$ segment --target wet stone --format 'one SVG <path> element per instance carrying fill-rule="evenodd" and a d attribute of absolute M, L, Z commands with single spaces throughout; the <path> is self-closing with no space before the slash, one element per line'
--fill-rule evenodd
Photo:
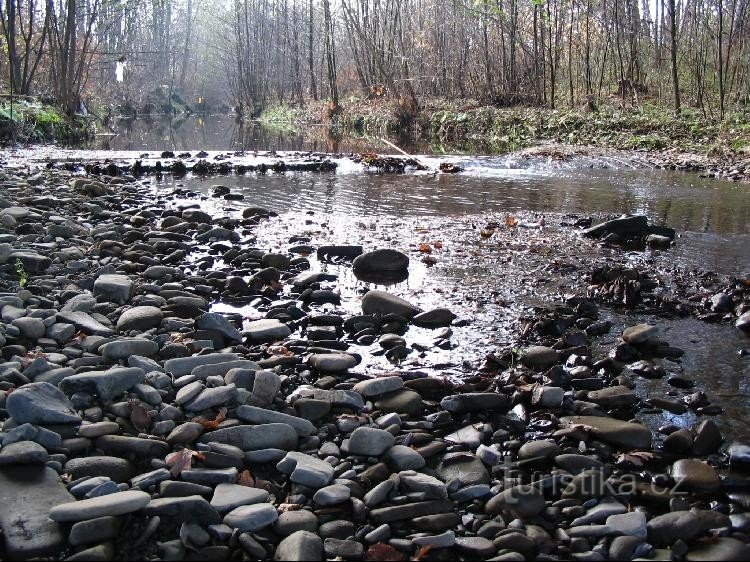
<path fill-rule="evenodd" d="M 377 396 L 398 390 L 402 388 L 404 384 L 402 378 L 398 376 L 389 376 L 387 377 L 379 377 L 362 381 L 356 384 L 353 389 L 357 392 L 366 397 Z"/>
<path fill-rule="evenodd" d="M 379 290 L 370 290 L 364 296 L 362 300 L 362 310 L 363 314 L 379 314 L 381 315 L 394 314 L 410 319 L 420 312 L 418 308 L 407 301 L 401 298 Z"/>
<path fill-rule="evenodd" d="M 417 417 L 421 415 L 423 407 L 422 399 L 421 395 L 413 391 L 406 389 L 403 389 L 382 395 L 375 401 L 375 407 L 379 410 L 385 412 L 393 412 L 407 415 L 413 417 Z"/>
<path fill-rule="evenodd" d="M 265 528 L 272 524 L 277 520 L 278 516 L 276 509 L 273 505 L 266 503 L 256 503 L 258 504 L 240 506 L 234 509 L 224 516 L 223 522 L 230 527 L 244 531 L 254 532 Z"/>
<path fill-rule="evenodd" d="M 248 423 L 255 424 L 260 424 L 281 423 L 286 424 L 294 428 L 300 436 L 308 436 L 316 433 L 317 429 L 311 422 L 305 419 L 280 412 L 265 409 L 254 406 L 243 405 L 237 408 L 236 413 L 238 418 Z"/>
<path fill-rule="evenodd" d="M 204 443 L 215 441 L 236 446 L 245 451 L 255 451 L 265 449 L 272 449 L 293 450 L 297 448 L 298 440 L 298 434 L 291 426 L 281 423 L 272 423 L 254 426 L 239 426 L 224 428 L 206 433 L 201 436 L 200 441 Z"/>
<path fill-rule="evenodd" d="M 0 450 L 0 465 L 40 465 L 46 463 L 49 459 L 49 455 L 46 449 L 42 446 L 32 441 L 21 441 L 3 446 Z"/>
<path fill-rule="evenodd" d="M 17 560 L 56 555 L 68 545 L 60 526 L 48 518 L 49 510 L 55 506 L 69 502 L 74 499 L 53 469 L 43 466 L 17 466 L 13 467 L 0 467 L 0 527 L 3 533 L 4 553 L 8 559 Z"/>
<path fill-rule="evenodd" d="M 681 459 L 673 464 L 672 469 L 672 478 L 679 484 L 682 489 L 687 490 L 705 492 L 710 492 L 719 489 L 721 484 L 716 470 L 708 464 L 699 460 L 693 459 Z"/>
<path fill-rule="evenodd" d="M 312 512 L 305 510 L 299 510 L 295 511 L 288 511 L 281 513 L 273 526 L 275 532 L 282 537 L 288 536 L 297 531 L 302 530 L 317 533 L 319 525 L 317 516 Z"/>
<path fill-rule="evenodd" d="M 622 337 L 625 342 L 634 345 L 638 345 L 646 343 L 655 338 L 658 333 L 658 327 L 647 324 L 640 324 L 626 328 L 623 332 Z"/>
<path fill-rule="evenodd" d="M 495 515 L 504 512 L 511 513 L 514 517 L 525 518 L 532 517 L 542 511 L 545 506 L 544 496 L 540 490 L 534 486 L 520 485 L 505 490 L 489 500 L 485 507 L 486 512 L 491 515 Z"/>
<path fill-rule="evenodd" d="M 544 369 L 550 367 L 558 361 L 558 354 L 556 350 L 549 347 L 541 346 L 532 346 L 522 350 L 520 359 L 523 364 L 534 369 Z"/>
<path fill-rule="evenodd" d="M 507 410 L 510 404 L 508 397 L 502 394 L 494 393 L 467 393 L 445 397 L 441 401 L 441 407 L 450 412 L 459 414 L 469 412 L 477 412 L 489 410 L 496 410 L 503 411 Z"/>
<path fill-rule="evenodd" d="M 750 556 L 750 547 L 743 542 L 735 538 L 729 537 L 721 537 L 710 543 L 705 543 L 696 547 L 691 549 L 685 556 L 685 560 L 689 562 L 730 561 L 738 561 L 747 560 Z"/>
<path fill-rule="evenodd" d="M 50 519 L 57 522 L 81 521 L 100 517 L 121 515 L 138 511 L 147 505 L 151 500 L 150 495 L 140 491 L 124 491 L 99 497 L 58 505 L 52 508 L 49 513 Z"/>
<path fill-rule="evenodd" d="M 30 423 L 37 424 L 80 423 L 81 419 L 74 409 L 69 399 L 57 387 L 45 382 L 29 383 L 16 390 L 7 398 L 5 406 L 10 416 L 19 424 Z"/>
<path fill-rule="evenodd" d="M 365 456 L 372 456 L 376 457 L 381 455 L 393 446 L 395 441 L 394 436 L 390 433 L 386 431 L 378 429 L 366 427 L 359 427 L 353 431 L 349 438 L 348 445 L 350 454 Z"/>
<path fill-rule="evenodd" d="M 291 481 L 293 482 L 316 490 L 324 487 L 330 483 L 334 475 L 334 470 L 332 466 L 324 461 L 308 455 L 294 451 L 290 451 L 277 465 L 277 469 L 282 472 L 289 475 Z"/>
<path fill-rule="evenodd" d="M 98 277 L 94 284 L 94 296 L 102 298 L 102 299 L 122 305 L 129 301 L 133 292 L 133 281 L 128 277 L 124 275 L 114 274 L 105 274 Z"/>
<path fill-rule="evenodd" d="M 119 318 L 116 325 L 118 331 L 123 332 L 128 332 L 133 330 L 142 332 L 159 326 L 164 316 L 163 312 L 159 308 L 152 306 L 136 306 L 125 311 Z"/>
<path fill-rule="evenodd" d="M 79 522 L 74 524 L 71 528 L 68 541 L 74 546 L 97 543 L 115 538 L 119 535 L 120 529 L 120 521 L 117 517 L 111 516 L 106 516 Z"/>
<path fill-rule="evenodd" d="M 68 461 L 64 466 L 65 472 L 70 475 L 74 479 L 85 477 L 106 476 L 116 482 L 126 482 L 136 474 L 135 466 L 126 459 L 110 456 L 91 456 L 89 457 L 75 458 Z"/>
<path fill-rule="evenodd" d="M 283 339 L 291 334 L 290 328 L 278 320 L 272 319 L 266 319 L 253 321 L 245 325 L 243 333 L 252 341 L 258 343 L 267 342 L 271 342 Z"/>
<path fill-rule="evenodd" d="M 192 496 L 176 497 L 165 497 L 151 500 L 144 509 L 145 515 L 152 516 L 157 515 L 161 517 L 168 517 L 177 522 L 196 522 L 204 524 L 217 524 L 222 520 L 217 512 L 208 502 L 205 498 L 197 495 Z"/>
<path fill-rule="evenodd" d="M 323 540 L 318 536 L 308 531 L 297 531 L 282 540 L 276 549 L 274 560 L 279 561 L 322 561 L 324 558 Z"/>
<path fill-rule="evenodd" d="M 397 472 L 404 470 L 418 470 L 424 467 L 426 461 L 420 454 L 409 447 L 401 445 L 395 445 L 387 451 L 383 457 L 383 461 L 393 470 Z"/>
<path fill-rule="evenodd" d="M 335 373 L 345 371 L 357 365 L 359 361 L 355 356 L 342 353 L 321 353 L 311 355 L 307 361 L 309 366 L 319 371 Z"/>
<path fill-rule="evenodd" d="M 313 501 L 320 506 L 329 506 L 339 504 L 349 500 L 352 491 L 346 486 L 339 484 L 335 484 L 321 488 L 314 494 Z"/>
<path fill-rule="evenodd" d="M 612 418 L 593 416 L 577 416 L 561 418 L 563 425 L 570 426 L 581 425 L 591 428 L 593 435 L 602 440 L 625 450 L 631 450 L 635 449 L 648 450 L 651 446 L 651 433 L 649 429 L 640 424 L 622 421 Z"/>

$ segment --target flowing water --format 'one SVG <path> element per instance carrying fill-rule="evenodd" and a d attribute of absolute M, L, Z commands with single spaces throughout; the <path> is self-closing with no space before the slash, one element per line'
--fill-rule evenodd
<path fill-rule="evenodd" d="M 432 350 L 430 331 L 413 329 L 406 335 L 409 343 L 422 343 L 430 350 L 411 356 L 399 367 L 453 377 L 471 374 L 486 353 L 512 342 L 517 316 L 545 299 L 572 291 L 571 277 L 559 278 L 549 264 L 578 268 L 578 289 L 584 287 L 588 251 L 605 260 L 608 252 L 589 241 L 581 241 L 571 228 L 520 228 L 512 238 L 482 240 L 478 233 L 488 223 L 514 214 L 534 227 L 543 215 L 548 225 L 558 225 L 571 216 L 597 216 L 638 213 L 647 215 L 653 223 L 676 228 L 679 237 L 671 250 L 628 254 L 640 267 L 702 269 L 735 276 L 750 273 L 750 200 L 748 186 L 701 178 L 694 174 L 643 169 L 619 156 L 593 158 L 581 156 L 563 161 L 540 157 L 431 154 L 430 146 L 411 146 L 430 167 L 449 160 L 466 169 L 460 174 L 412 173 L 398 176 L 369 173 L 341 156 L 337 173 L 297 173 L 212 177 L 148 178 L 143 183 L 174 205 L 195 205 L 195 200 L 169 196 L 179 187 L 203 194 L 199 206 L 228 215 L 239 215 L 244 206 L 264 206 L 280 216 L 261 225 L 246 241 L 260 248 L 287 251 L 292 236 L 308 237 L 312 246 L 328 243 L 362 244 L 365 248 L 392 247 L 406 251 L 412 259 L 409 278 L 388 289 L 425 308 L 448 305 L 468 325 L 455 328 L 457 348 Z M 731 436 L 749 438 L 748 410 L 750 359 L 738 352 L 750 346 L 750 339 L 728 324 L 709 324 L 693 319 L 663 319 L 651 316 L 629 316 L 606 308 L 602 313 L 616 325 L 601 345 L 613 344 L 623 327 L 645 320 L 658 324 L 665 340 L 687 352 L 679 362 L 665 362 L 665 370 L 688 376 L 727 412 L 717 419 Z M 190 120 L 174 128 L 174 124 L 135 122 L 118 137 L 102 137 L 95 151 L 48 151 L 39 158 L 132 158 L 149 152 L 156 157 L 162 150 L 255 151 L 386 151 L 375 139 L 342 139 L 267 130 L 257 126 L 241 130 L 232 120 Z M 354 278 L 349 267 L 318 263 L 313 254 L 310 266 L 340 276 L 331 286 L 342 292 L 343 308 L 357 312 L 359 292 L 369 285 Z M 214 185 L 224 185 L 245 196 L 243 201 L 226 201 L 209 196 Z M 658 395 L 673 391 L 662 381 L 639 381 L 639 391 Z M 694 416 L 651 415 L 654 426 L 666 422 L 691 425 Z M 419 243 L 430 243 L 436 263 L 433 267 L 422 262 Z M 394 368 L 382 357 L 372 356 L 370 363 L 374 371 Z M 250 306 L 239 310 L 247 317 L 258 315 Z M 216 310 L 238 310 L 226 305 L 216 305 Z M 285 154 L 271 154 L 270 160 L 284 158 Z"/>

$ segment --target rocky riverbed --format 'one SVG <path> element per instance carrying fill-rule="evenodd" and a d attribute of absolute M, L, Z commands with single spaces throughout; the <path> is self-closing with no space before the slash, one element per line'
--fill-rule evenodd
<path fill-rule="evenodd" d="M 407 227 L 413 237 L 378 224 L 338 238 L 334 227 L 308 218 L 284 219 L 219 187 L 203 194 L 180 187 L 159 191 L 116 168 L 113 175 L 20 168 L 3 172 L 0 202 L 0 319 L 0 419 L 0 521 L 5 559 L 296 560 L 620 560 L 625 559 L 744 560 L 750 553 L 749 447 L 725 438 L 722 400 L 695 388 L 695 381 L 680 371 L 680 361 L 692 351 L 671 345 L 666 332 L 639 316 L 716 323 L 739 333 L 750 328 L 750 285 L 747 278 L 648 267 L 680 234 L 633 217 L 598 225 L 585 216 L 491 216 L 482 224 Z M 488 291 L 467 279 L 463 287 L 427 285 L 407 300 L 396 295 L 411 270 L 426 276 L 451 255 L 453 264 L 508 260 L 505 292 Z M 616 334 L 604 308 L 634 320 Z M 675 419 L 656 428 L 644 420 L 657 411 Z M 642 382 L 664 382 L 659 389 L 645 396 Z M 490 304 L 502 306 L 505 317 L 487 317 Z M 263 234 L 271 230 L 277 247 L 269 249 Z M 695 422 L 678 422 L 689 411 Z"/>

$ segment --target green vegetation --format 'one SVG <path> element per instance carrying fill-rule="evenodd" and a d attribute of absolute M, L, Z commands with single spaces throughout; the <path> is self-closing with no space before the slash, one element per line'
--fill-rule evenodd
<path fill-rule="evenodd" d="M 717 157 L 726 157 L 748 154 L 750 150 L 750 110 L 728 112 L 723 120 L 704 117 L 700 111 L 685 108 L 678 118 L 669 109 L 648 104 L 632 107 L 609 105 L 602 106 L 595 112 L 584 109 L 554 110 L 532 107 L 499 108 L 472 102 L 452 102 L 444 100 L 428 100 L 419 112 L 405 120 L 402 107 L 397 103 L 382 101 L 372 103 L 351 99 L 342 104 L 343 112 L 330 125 L 343 133 L 378 135 L 410 133 L 431 143 L 482 148 L 493 153 L 503 153 L 530 147 L 544 141 L 576 145 L 589 145 L 620 149 L 654 151 L 673 150 Z M 297 124 L 319 122 L 320 109 L 311 105 L 309 111 L 303 115 L 295 109 Z"/>
<path fill-rule="evenodd" d="M 301 118 L 304 112 L 301 109 L 287 105 L 280 104 L 265 108 L 261 113 L 258 119 L 261 123 L 280 129 L 293 129 L 296 121 Z"/>
<path fill-rule="evenodd" d="M 11 108 L 10 100 L 4 100 L 0 105 L 0 142 L 7 142 L 15 140 L 19 142 L 30 142 L 67 141 L 79 140 L 90 135 L 91 125 L 88 120 L 81 116 L 77 116 L 73 120 L 66 118 L 57 107 L 26 99 L 15 99 Z"/>
<path fill-rule="evenodd" d="M 15 264 L 16 272 L 19 278 L 19 286 L 23 289 L 28 283 L 29 279 L 29 275 L 25 268 L 24 264 L 20 258 L 17 258 Z"/>

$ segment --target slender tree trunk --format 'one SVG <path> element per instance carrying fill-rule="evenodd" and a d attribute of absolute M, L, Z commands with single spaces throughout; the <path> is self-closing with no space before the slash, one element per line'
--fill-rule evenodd
<path fill-rule="evenodd" d="M 323 0 L 325 29 L 325 39 L 326 59 L 330 94 L 331 98 L 331 111 L 337 111 L 339 107 L 339 103 L 337 81 L 336 70 L 335 47 L 333 32 L 333 22 L 331 16 L 329 0 Z"/>
<path fill-rule="evenodd" d="M 680 115 L 681 111 L 681 106 L 678 74 L 677 57 L 677 32 L 676 23 L 675 0 L 668 0 L 668 14 L 670 26 L 671 56 L 671 64 L 672 78 L 674 97 L 674 110 L 676 115 Z"/>
<path fill-rule="evenodd" d="M 314 35 L 314 5 L 313 0 L 309 0 L 308 15 L 308 65 L 310 77 L 310 90 L 312 98 L 316 101 L 318 100 L 318 96 L 314 60 L 314 47 L 313 43 Z"/>

